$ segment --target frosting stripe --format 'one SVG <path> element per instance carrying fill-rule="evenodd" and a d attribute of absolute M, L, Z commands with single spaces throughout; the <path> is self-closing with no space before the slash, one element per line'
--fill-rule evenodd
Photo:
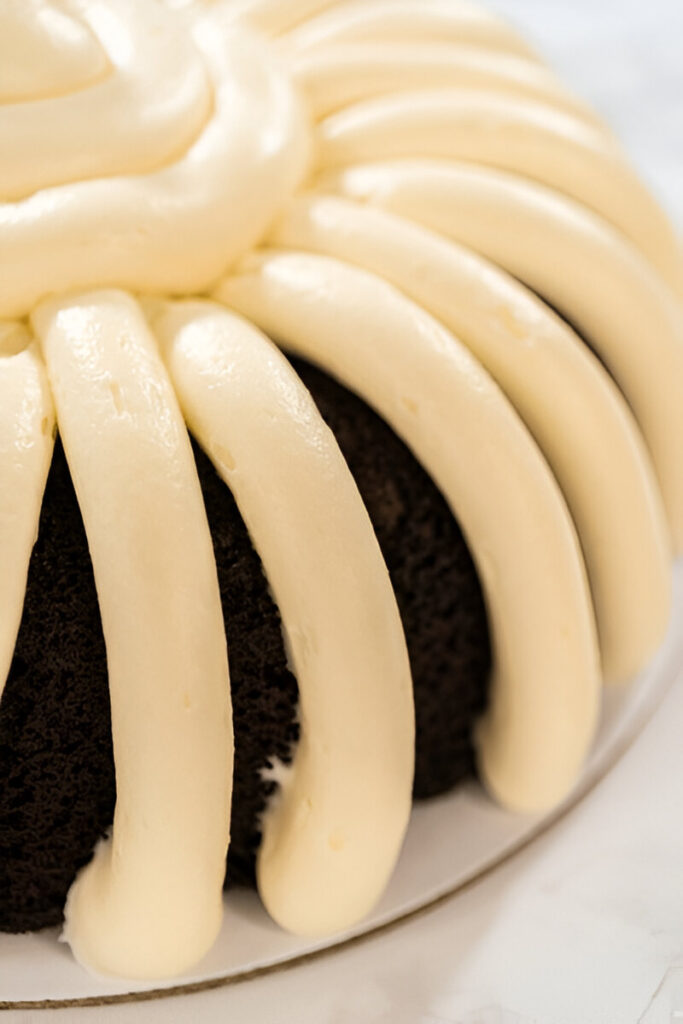
<path fill-rule="evenodd" d="M 537 59 L 529 45 L 506 24 L 489 12 L 463 0 L 388 0 L 343 0 L 333 5 L 332 9 L 311 19 L 284 37 L 284 41 L 291 50 L 300 50 L 338 42 L 451 42 L 519 54 L 529 58 Z"/>
<path fill-rule="evenodd" d="M 408 656 L 396 602 L 370 521 L 338 446 L 303 385 L 279 351 L 253 327 L 213 303 L 186 303 L 162 307 L 153 318 L 187 422 L 231 489 L 261 557 L 281 613 L 286 643 L 299 684 L 301 733 L 291 769 L 282 773 L 281 790 L 265 816 L 257 864 L 258 889 L 271 916 L 288 930 L 305 934 L 327 934 L 360 920 L 376 902 L 393 870 L 410 814 L 414 758 L 414 713 Z"/>
<path fill-rule="evenodd" d="M 214 113 L 195 143 L 179 159 L 156 172 L 143 175 L 93 179 L 47 189 L 17 203 L 0 203 L 0 316 L 24 315 L 39 300 L 60 290 L 113 285 L 140 291 L 178 293 L 206 289 L 236 258 L 254 246 L 307 169 L 309 141 L 305 118 L 291 84 L 266 44 L 244 33 L 217 33 L 210 19 L 194 30 L 209 69 L 214 87 Z"/>
<path fill-rule="evenodd" d="M 427 157 L 467 161 L 508 171 L 548 186 L 575 199 L 613 223 L 625 236 L 635 242 L 674 287 L 682 287 L 679 243 L 663 213 L 623 158 L 615 142 L 604 132 L 582 120 L 538 102 L 480 90 L 446 89 L 403 93 L 363 101 L 327 118 L 318 127 L 320 168 L 405 157 Z"/>
<path fill-rule="evenodd" d="M 623 241 L 608 225 L 570 201 L 507 175 L 462 166 L 410 162 L 352 170 L 335 184 L 344 192 L 398 212 L 470 247 L 499 264 L 546 298 L 584 333 L 609 368 L 634 411 L 652 456 L 677 551 L 683 551 L 683 356 L 683 319 L 680 304 L 634 248 Z"/>
<path fill-rule="evenodd" d="M 67 898 L 65 934 L 78 960 L 99 973 L 151 978 L 174 974 L 192 966 L 213 944 L 222 918 L 222 892 L 228 836 L 232 765 L 232 734 L 226 645 L 213 549 L 188 436 L 153 339 L 135 302 L 122 293 L 100 292 L 49 302 L 36 309 L 31 317 L 43 346 L 61 434 L 88 534 L 107 650 L 117 791 L 112 838 L 99 844 L 91 862 L 78 875 Z"/>
<path fill-rule="evenodd" d="M 117 0 L 116 5 L 84 4 L 78 24 L 93 48 L 102 50 L 108 72 L 93 83 L 77 84 L 67 95 L 56 79 L 51 95 L 26 103 L 0 105 L 0 138 L 3 144 L 0 165 L 0 198 L 13 201 L 43 188 L 85 179 L 144 173 L 157 169 L 184 152 L 200 133 L 212 108 L 210 82 L 190 34 L 178 30 L 175 20 L 161 6 L 133 0 Z M 3 21 L 0 49 L 11 50 L 19 44 L 20 30 L 32 21 L 28 12 L 23 21 L 7 29 Z"/>
<path fill-rule="evenodd" d="M 467 0 L 14 0 L 0 2 L 0 697 L 13 657 L 57 419 L 88 535 L 107 650 L 118 800 L 112 836 L 100 843 L 68 893 L 65 934 L 79 960 L 94 971 L 153 979 L 188 970 L 209 949 L 220 926 L 232 783 L 233 740 L 226 642 L 214 553 L 183 414 L 237 500 L 279 605 L 288 655 L 299 679 L 301 736 L 290 767 L 272 768 L 279 787 L 264 816 L 257 874 L 262 899 L 275 920 L 294 932 L 316 936 L 353 925 L 376 903 L 396 862 L 410 812 L 414 749 L 414 710 L 408 658 L 394 593 L 368 515 L 335 440 L 278 344 L 312 361 L 361 396 L 402 438 L 439 486 L 466 534 L 486 596 L 494 658 L 491 701 L 475 737 L 481 777 L 494 797 L 511 809 L 534 812 L 552 808 L 572 789 L 595 730 L 602 682 L 632 677 L 662 640 L 670 608 L 670 547 L 683 554 L 683 257 L 675 232 L 601 120 L 564 88 L 512 28 Z M 186 300 L 214 290 L 217 301 Z"/>
<path fill-rule="evenodd" d="M 0 324 L 0 567 L 0 698 L 10 669 L 22 613 L 30 556 L 37 534 L 42 498 L 51 459 L 54 430 L 54 414 L 44 366 L 39 352 L 28 331 L 18 324 Z"/>
<path fill-rule="evenodd" d="M 69 93 L 76 89 L 93 84 L 107 74 L 109 67 L 106 54 L 83 22 L 71 12 L 40 0 L 17 0 L 3 5 L 0 41 L 0 103 L 35 101 L 45 96 Z"/>
<path fill-rule="evenodd" d="M 627 679 L 641 669 L 664 637 L 670 611 L 671 588 L 668 532 L 661 499 L 652 468 L 634 420 L 619 391 L 579 339 L 524 288 L 496 268 L 458 246 L 390 214 L 340 200 L 303 198 L 295 200 L 273 236 L 273 244 L 326 254 L 370 270 L 396 286 L 440 320 L 466 344 L 506 392 L 538 442 L 557 477 L 577 527 L 587 565 L 600 637 L 603 674 L 608 681 Z"/>
<path fill-rule="evenodd" d="M 230 21 L 239 21 L 251 28 L 273 36 L 288 32 L 302 22 L 333 6 L 338 4 L 338 0 L 231 0 L 230 4 L 223 4 L 219 15 Z"/>
<path fill-rule="evenodd" d="M 541 64 L 518 56 L 469 46 L 444 43 L 368 42 L 324 45 L 295 54 L 293 61 L 293 76 L 305 93 L 307 104 L 314 117 L 319 119 L 353 103 L 384 94 L 422 89 L 459 88 L 489 89 L 538 100 L 597 125 L 597 115 L 561 85 L 552 73 Z"/>
<path fill-rule="evenodd" d="M 483 586 L 490 618 L 494 656 L 491 704 L 478 736 L 480 768 L 488 787 L 505 805 L 529 811 L 551 806 L 570 790 L 593 734 L 599 701 L 599 661 L 592 608 L 583 563 L 573 526 L 552 474 L 517 415 L 484 370 L 447 330 L 389 285 L 370 274 L 324 257 L 283 252 L 254 257 L 220 286 L 218 295 L 291 350 L 321 365 L 374 407 L 415 452 L 450 502 L 467 537 Z"/>

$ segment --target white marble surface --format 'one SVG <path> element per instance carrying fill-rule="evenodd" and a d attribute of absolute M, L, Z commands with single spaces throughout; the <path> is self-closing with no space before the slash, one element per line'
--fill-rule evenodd
<path fill-rule="evenodd" d="M 556 1024 L 673 1024 L 683 1018 L 683 682 L 674 688 L 640 738 L 600 787 L 550 833 L 489 878 L 448 903 L 386 934 L 305 966 L 239 985 L 181 999 L 87 1010 L 6 1012 L 1 1024 L 74 1021 L 101 1024 L 178 1024 L 221 1021 L 248 1024 Z M 683 225 L 683 0 L 490 0 L 490 4 L 519 23 L 568 80 L 597 106 L 615 126 L 640 169 Z"/>

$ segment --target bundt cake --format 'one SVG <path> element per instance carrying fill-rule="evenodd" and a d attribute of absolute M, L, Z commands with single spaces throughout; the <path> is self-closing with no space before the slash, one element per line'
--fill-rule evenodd
<path fill-rule="evenodd" d="M 670 609 L 671 561 L 683 547 L 683 277 L 677 237 L 603 123 L 562 86 L 508 26 L 461 0 L 11 0 L 0 11 L 0 931 L 22 932 L 60 923 L 77 959 L 94 971 L 140 978 L 167 977 L 193 966 L 210 947 L 221 923 L 223 885 L 257 885 L 268 912 L 282 927 L 307 936 L 335 932 L 362 918 L 378 900 L 398 858 L 413 799 L 443 793 L 476 772 L 493 799 L 518 812 L 545 811 L 572 791 L 595 731 L 602 683 L 626 682 L 647 663 L 665 635 Z"/>

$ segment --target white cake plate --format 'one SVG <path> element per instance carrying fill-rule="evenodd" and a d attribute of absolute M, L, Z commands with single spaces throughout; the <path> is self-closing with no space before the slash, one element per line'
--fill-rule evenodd
<path fill-rule="evenodd" d="M 683 666 L 683 564 L 677 566 L 674 579 L 674 611 L 668 637 L 649 668 L 628 686 L 607 690 L 605 696 L 601 727 L 591 755 L 574 792 L 561 807 L 549 815 L 529 817 L 511 814 L 496 807 L 476 784 L 465 785 L 452 794 L 415 805 L 405 845 L 397 869 L 379 906 L 367 919 L 343 934 L 315 942 L 285 934 L 268 918 L 254 893 L 236 891 L 226 897 L 223 929 L 212 951 L 193 972 L 170 981 L 153 984 L 94 977 L 77 965 L 55 929 L 23 936 L 0 935 L 0 1009 L 34 1009 L 40 1006 L 89 1005 L 191 991 L 232 982 L 289 965 L 377 932 L 457 892 L 497 867 L 552 826 L 601 779 L 638 734 Z"/>

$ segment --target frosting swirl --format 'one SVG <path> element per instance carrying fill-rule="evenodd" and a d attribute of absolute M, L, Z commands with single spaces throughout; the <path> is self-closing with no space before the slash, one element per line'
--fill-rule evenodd
<path fill-rule="evenodd" d="M 108 72 L 108 63 L 104 52 L 92 35 L 87 25 L 74 16 L 64 5 L 58 6 L 38 0 L 7 0 L 3 8 L 3 31 L 0 37 L 0 102 L 7 104 L 65 94 L 94 83 Z"/>
<path fill-rule="evenodd" d="M 201 132 L 211 114 L 212 88 L 205 65 L 191 37 L 177 29 L 167 12 L 150 4 L 126 0 L 116 5 L 83 5 L 80 19 L 63 14 L 76 37 L 62 56 L 63 38 L 52 34 L 50 56 L 61 57 L 67 69 L 74 60 L 84 69 L 80 77 L 65 78 L 60 62 L 49 82 L 43 67 L 39 98 L 31 97 L 32 102 L 5 103 L 0 109 L 0 127 L 4 156 L 0 170 L 0 195 L 4 201 L 22 199 L 41 189 L 98 178 L 145 174 L 157 170 L 184 153 Z M 19 37 L 35 22 L 24 18 L 9 26 L 0 43 L 3 59 L 17 48 Z M 36 66 L 36 55 L 26 54 L 29 69 Z M 62 13 L 51 4 L 40 14 Z M 100 73 L 93 79 L 92 65 L 98 65 Z M 41 40 L 31 39 L 34 49 Z"/>
<path fill-rule="evenodd" d="M 16 99 L 31 92 L 24 72 L 6 73 L 3 94 L 12 100 L 0 106 L 0 138 L 3 156 L 0 180 L 0 261 L 4 267 L 0 289 L 0 316 L 23 315 L 45 295 L 80 287 L 118 285 L 138 291 L 177 293 L 205 290 L 235 258 L 256 244 L 275 214 L 298 183 L 307 165 L 308 137 L 305 119 L 292 86 L 267 43 L 232 25 L 217 30 L 217 13 L 190 20 L 152 0 L 84 0 L 76 4 L 51 4 L 41 10 L 43 21 L 51 14 L 72 31 L 49 32 L 51 62 L 37 76 L 35 100 Z M 15 5 L 2 39 L 3 54 L 16 46 L 34 53 L 27 66 L 38 67 L 45 40 L 31 6 Z M 63 72 L 74 49 L 82 72 L 77 79 Z"/>

